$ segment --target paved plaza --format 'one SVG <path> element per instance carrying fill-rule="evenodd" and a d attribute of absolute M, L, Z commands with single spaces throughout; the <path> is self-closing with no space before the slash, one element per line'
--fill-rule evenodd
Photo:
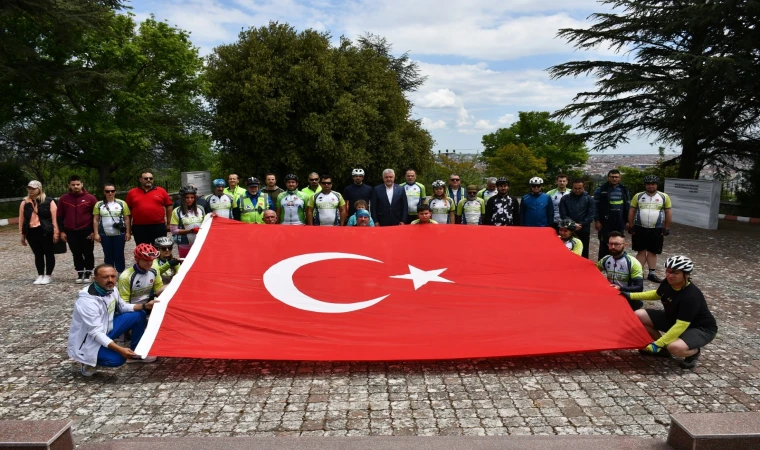
<path fill-rule="evenodd" d="M 65 352 L 72 307 L 77 291 L 70 254 L 60 255 L 51 286 L 32 286 L 35 274 L 31 249 L 19 245 L 17 227 L 0 227 L 0 308 L 3 324 L 0 330 L 0 419 L 72 419 L 77 443 L 136 437 L 167 436 L 262 436 L 285 435 L 320 436 L 399 435 L 563 435 L 568 434 L 666 437 L 670 413 L 760 411 L 760 270 L 760 227 L 722 221 L 720 231 L 708 231 L 676 225 L 666 241 L 664 257 L 684 253 L 696 261 L 694 281 L 704 292 L 719 324 L 719 336 L 704 350 L 696 371 L 680 370 L 675 360 L 645 357 L 632 350 L 555 356 L 419 362 L 296 362 L 180 359 L 162 358 L 154 364 L 132 364 L 104 371 L 90 380 L 79 376 Z M 573 302 L 572 286 L 568 288 L 567 302 Z M 96 259 L 102 262 L 102 253 L 96 245 Z"/>

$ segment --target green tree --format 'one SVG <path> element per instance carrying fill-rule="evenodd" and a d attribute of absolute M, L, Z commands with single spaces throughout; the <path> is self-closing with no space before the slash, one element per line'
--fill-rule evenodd
<path fill-rule="evenodd" d="M 268 171 L 283 174 L 293 172 L 303 177 L 311 171 L 327 171 L 339 180 L 349 180 L 351 167 L 364 167 L 368 183 L 380 183 L 383 168 L 393 168 L 400 172 L 411 166 L 422 173 L 432 165 L 432 137 L 410 115 L 411 106 L 399 84 L 397 73 L 390 67 L 389 60 L 372 48 L 359 46 L 344 38 L 337 47 L 331 46 L 329 34 L 310 30 L 299 32 L 287 24 L 270 23 L 268 27 L 254 28 L 241 32 L 237 42 L 217 47 L 209 57 L 206 76 L 209 83 L 208 100 L 214 113 L 211 128 L 224 166 L 244 175 L 262 175 Z"/>
<path fill-rule="evenodd" d="M 451 174 L 459 174 L 461 181 L 461 185 L 466 188 L 469 184 L 474 184 L 482 187 L 484 183 L 484 175 L 482 167 L 479 167 L 477 158 L 469 155 L 456 157 L 452 155 L 440 154 L 437 161 L 433 166 L 420 180 L 426 185 L 428 192 L 432 192 L 432 181 L 441 180 L 447 183 Z"/>
<path fill-rule="evenodd" d="M 524 144 L 512 144 L 510 143 L 498 149 L 485 159 L 488 165 L 487 175 L 497 177 L 506 176 L 510 181 L 510 192 L 515 195 L 527 193 L 530 178 L 537 176 L 544 176 L 547 169 L 547 163 L 545 158 L 537 157 L 535 153 Z"/>
<path fill-rule="evenodd" d="M 181 169 L 193 163 L 194 155 L 208 151 L 211 140 L 204 130 L 203 85 L 199 77 L 202 61 L 189 39 L 188 33 L 151 18 L 144 20 L 137 29 L 131 15 L 123 15 L 108 11 L 100 19 L 108 28 L 82 33 L 65 61 L 65 71 L 49 80 L 50 85 L 43 89 L 33 86 L 19 94 L 6 87 L 9 101 L 14 111 L 12 116 L 5 116 L 1 128 L 5 146 L 13 146 L 20 154 L 56 156 L 63 163 L 97 170 L 101 184 L 107 180 L 115 170 L 160 165 L 163 160 Z"/>
<path fill-rule="evenodd" d="M 585 164 L 588 159 L 588 153 L 583 140 L 577 135 L 570 132 L 571 127 L 558 120 L 551 120 L 549 112 L 519 112 L 519 120 L 514 123 L 507 128 L 501 128 L 494 132 L 483 136 L 482 141 L 484 148 L 483 157 L 488 158 L 496 155 L 498 150 L 509 144 L 523 144 L 538 158 L 543 158 L 546 164 L 545 175 L 552 179 L 557 175 L 574 167 Z"/>
<path fill-rule="evenodd" d="M 397 57 L 392 55 L 392 45 L 383 37 L 367 33 L 357 39 L 358 46 L 363 49 L 369 49 L 375 52 L 379 58 L 383 58 L 387 61 L 388 67 L 397 74 L 397 78 L 399 86 L 404 92 L 409 92 L 417 90 L 426 81 L 427 77 L 420 75 L 419 67 L 417 63 L 411 60 L 407 52 Z"/>
<path fill-rule="evenodd" d="M 681 154 L 678 158 L 680 178 L 695 178 L 706 164 L 731 165 L 735 159 L 749 156 L 760 148 L 760 129 L 757 124 L 760 113 L 760 67 L 758 56 L 760 49 L 760 8 L 757 1 L 716 1 L 698 0 L 676 1 L 628 0 L 602 0 L 618 13 L 597 13 L 590 17 L 597 23 L 585 29 L 561 29 L 558 34 L 582 50 L 608 46 L 631 55 L 623 61 L 597 60 L 572 61 L 549 68 L 552 78 L 593 74 L 596 78 L 596 90 L 579 93 L 572 103 L 553 114 L 559 118 L 579 116 L 584 138 L 593 139 L 593 150 L 601 150 L 625 143 L 633 133 L 649 135 L 656 142 L 680 146 Z"/>

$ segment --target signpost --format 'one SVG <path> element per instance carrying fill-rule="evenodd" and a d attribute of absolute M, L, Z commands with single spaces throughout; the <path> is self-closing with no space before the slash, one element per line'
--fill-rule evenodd
<path fill-rule="evenodd" d="M 688 179 L 666 178 L 665 182 L 664 191 L 670 196 L 672 204 L 673 222 L 696 227 L 713 230 L 718 228 L 719 211 L 721 192 L 721 184 L 719 180 L 694 180 Z"/>
<path fill-rule="evenodd" d="M 211 174 L 207 171 L 197 171 L 193 172 L 181 172 L 181 186 L 192 185 L 198 189 L 198 196 L 204 196 L 213 193 L 211 186 Z"/>

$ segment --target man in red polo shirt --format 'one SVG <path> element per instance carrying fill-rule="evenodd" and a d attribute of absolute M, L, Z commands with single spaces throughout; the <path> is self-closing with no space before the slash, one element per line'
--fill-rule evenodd
<path fill-rule="evenodd" d="M 131 217 L 132 223 L 132 235 L 134 236 L 136 245 L 143 243 L 152 244 L 155 239 L 165 235 L 169 230 L 169 225 L 172 209 L 172 202 L 167 192 L 162 188 L 153 185 L 153 176 L 151 172 L 143 172 L 139 179 L 140 186 L 130 190 L 126 197 L 126 202 L 132 213 Z"/>

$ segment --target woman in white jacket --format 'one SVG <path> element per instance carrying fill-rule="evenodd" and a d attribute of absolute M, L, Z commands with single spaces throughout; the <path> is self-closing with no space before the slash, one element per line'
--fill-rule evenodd
<path fill-rule="evenodd" d="M 80 291 L 74 307 L 68 342 L 68 355 L 81 364 L 80 373 L 85 376 L 92 376 L 96 370 L 96 365 L 107 367 L 119 367 L 129 360 L 147 362 L 155 361 L 155 357 L 142 359 L 133 352 L 147 326 L 146 310 L 151 310 L 156 300 L 141 304 L 130 304 L 123 301 L 114 289 L 117 281 L 117 272 L 111 265 L 101 264 L 94 269 L 94 282 Z M 131 347 L 127 348 L 117 345 L 113 339 L 131 330 Z"/>

